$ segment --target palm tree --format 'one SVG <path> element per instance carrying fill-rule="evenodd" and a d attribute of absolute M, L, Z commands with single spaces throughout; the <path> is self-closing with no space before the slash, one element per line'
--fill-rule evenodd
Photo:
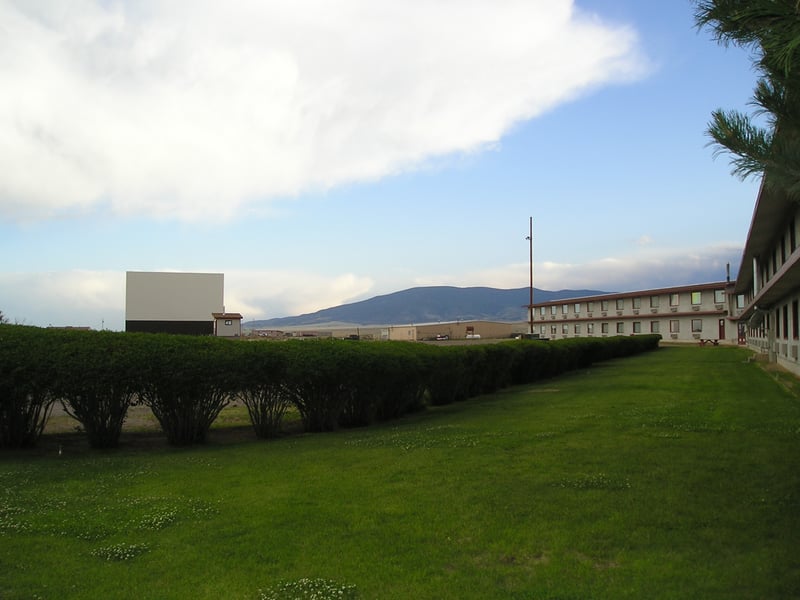
<path fill-rule="evenodd" d="M 727 111 L 720 109 L 714 111 L 707 132 L 716 148 L 715 154 L 730 153 L 734 174 L 743 179 L 751 176 L 768 175 L 764 180 L 765 185 L 778 188 L 800 201 L 800 0 L 695 0 L 695 19 L 699 28 L 710 28 L 717 42 L 724 45 L 735 44 L 753 51 L 755 65 L 760 75 L 751 104 L 756 108 L 752 116 L 735 110 Z M 763 125 L 756 122 L 753 118 L 763 118 Z"/>

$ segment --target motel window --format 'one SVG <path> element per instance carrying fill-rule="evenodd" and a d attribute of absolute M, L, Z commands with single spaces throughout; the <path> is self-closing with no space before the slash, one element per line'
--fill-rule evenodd
<path fill-rule="evenodd" d="M 640 309 L 641 307 L 641 298 L 639 297 L 634 297 L 632 300 L 632 305 L 634 309 Z"/>
<path fill-rule="evenodd" d="M 564 323 L 563 325 L 562 323 L 562 333 L 563 335 L 567 335 L 569 331 L 569 327 L 568 324 Z"/>
<path fill-rule="evenodd" d="M 594 303 L 593 301 L 589 301 L 588 303 L 587 301 L 587 311 L 591 311 L 590 312 L 594 310 Z"/>
<path fill-rule="evenodd" d="M 557 306 L 555 305 L 551 305 L 551 315 L 556 315 L 557 313 Z"/>
<path fill-rule="evenodd" d="M 659 321 L 651 321 L 650 326 L 650 332 L 653 333 L 659 333 L 660 331 Z"/>
<path fill-rule="evenodd" d="M 691 324 L 691 329 L 692 333 L 698 333 L 702 332 L 702 319 L 692 319 Z"/>
<path fill-rule="evenodd" d="M 557 326 L 553 325 L 551 327 L 551 334 L 552 336 L 556 336 L 557 334 Z"/>
<path fill-rule="evenodd" d="M 545 316 L 546 314 L 546 307 L 542 306 L 540 308 L 540 314 L 541 316 Z"/>
<path fill-rule="evenodd" d="M 679 304 L 679 294 L 677 293 L 671 293 L 670 296 L 670 306 L 678 306 Z"/>
<path fill-rule="evenodd" d="M 680 331 L 680 321 L 678 320 L 670 320 L 670 333 L 679 333 Z"/>
<path fill-rule="evenodd" d="M 576 315 L 580 313 L 581 305 L 580 303 L 575 303 L 574 306 L 574 311 Z"/>
<path fill-rule="evenodd" d="M 609 332 L 609 323 L 602 323 L 601 326 L 601 333 L 606 334 L 610 333 Z"/>
<path fill-rule="evenodd" d="M 563 305 L 562 306 L 562 312 L 564 315 L 568 314 L 568 306 L 569 305 L 565 304 Z"/>
<path fill-rule="evenodd" d="M 616 309 L 619 310 L 623 310 L 624 306 L 624 299 L 622 298 L 618 298 L 616 301 Z"/>
<path fill-rule="evenodd" d="M 701 303 L 702 297 L 702 293 L 699 291 L 694 291 L 696 292 L 691 292 L 691 304 L 694 305 L 700 305 Z"/>
<path fill-rule="evenodd" d="M 714 301 L 716 304 L 720 304 L 725 302 L 725 291 L 723 290 L 715 290 L 714 293 Z"/>
<path fill-rule="evenodd" d="M 232 324 L 232 320 L 225 320 L 224 324 L 227 326 L 231 326 Z"/>
<path fill-rule="evenodd" d="M 641 333 L 641 322 L 633 322 L 633 333 Z"/>
<path fill-rule="evenodd" d="M 616 325 L 616 333 L 620 334 L 624 333 L 624 322 L 617 322 Z"/>
<path fill-rule="evenodd" d="M 601 310 L 603 311 L 607 311 L 609 308 L 609 301 L 607 300 L 601 300 Z"/>
<path fill-rule="evenodd" d="M 581 325 L 576 323 L 574 326 L 574 334 L 579 335 L 581 332 Z"/>
<path fill-rule="evenodd" d="M 547 326 L 544 325 L 540 326 L 540 334 L 541 336 L 545 336 L 546 334 L 546 327 Z"/>
<path fill-rule="evenodd" d="M 659 296 L 651 296 L 649 300 L 650 307 L 653 308 L 658 308 L 659 306 Z"/>
<path fill-rule="evenodd" d="M 740 294 L 736 296 L 736 306 L 739 310 L 740 309 L 744 308 L 745 304 L 745 298 L 744 294 Z"/>
<path fill-rule="evenodd" d="M 588 323 L 587 326 L 587 333 L 589 334 L 593 334 L 594 332 L 594 323 Z"/>

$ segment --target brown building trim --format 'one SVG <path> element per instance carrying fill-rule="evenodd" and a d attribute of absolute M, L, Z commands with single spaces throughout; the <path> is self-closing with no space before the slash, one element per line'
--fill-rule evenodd
<path fill-rule="evenodd" d="M 666 312 L 652 313 L 648 312 L 636 315 L 632 314 L 585 317 L 579 317 L 565 318 L 561 317 L 553 318 L 535 318 L 533 322 L 536 325 L 571 323 L 598 322 L 610 322 L 624 320 L 633 321 L 637 320 L 642 321 L 650 321 L 662 319 L 675 319 L 683 317 L 692 317 L 713 316 L 729 318 L 726 310 L 716 310 L 712 311 L 698 311 Z"/>

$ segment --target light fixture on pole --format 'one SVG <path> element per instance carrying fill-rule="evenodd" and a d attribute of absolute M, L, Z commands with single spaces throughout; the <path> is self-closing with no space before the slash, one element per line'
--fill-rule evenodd
<path fill-rule="evenodd" d="M 529 217 L 529 234 L 526 238 L 529 242 L 529 256 L 530 278 L 530 285 L 529 292 L 530 290 L 529 305 L 529 320 L 530 334 L 534 334 L 534 313 L 533 302 L 534 298 L 533 275 L 533 244 L 532 221 L 532 217 Z"/>

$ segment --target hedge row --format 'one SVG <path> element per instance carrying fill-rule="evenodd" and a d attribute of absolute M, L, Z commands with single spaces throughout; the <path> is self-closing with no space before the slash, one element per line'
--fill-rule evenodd
<path fill-rule="evenodd" d="M 492 392 L 509 385 L 528 383 L 605 360 L 657 348 L 659 336 L 584 338 L 551 342 L 515 340 L 496 344 L 441 346 L 396 342 L 365 343 L 339 340 L 314 340 L 275 342 L 244 342 L 205 337 L 55 330 L 2 324 L 0 328 L 0 447 L 34 446 L 55 403 L 60 402 L 68 413 L 80 422 L 92 447 L 116 447 L 129 406 L 140 403 L 149 407 L 173 446 L 203 442 L 212 423 L 227 404 L 237 399 L 247 407 L 257 437 L 278 435 L 284 413 L 290 406 L 296 407 L 306 431 L 327 431 L 342 427 L 362 426 L 422 409 L 427 405 L 441 405 Z"/>

